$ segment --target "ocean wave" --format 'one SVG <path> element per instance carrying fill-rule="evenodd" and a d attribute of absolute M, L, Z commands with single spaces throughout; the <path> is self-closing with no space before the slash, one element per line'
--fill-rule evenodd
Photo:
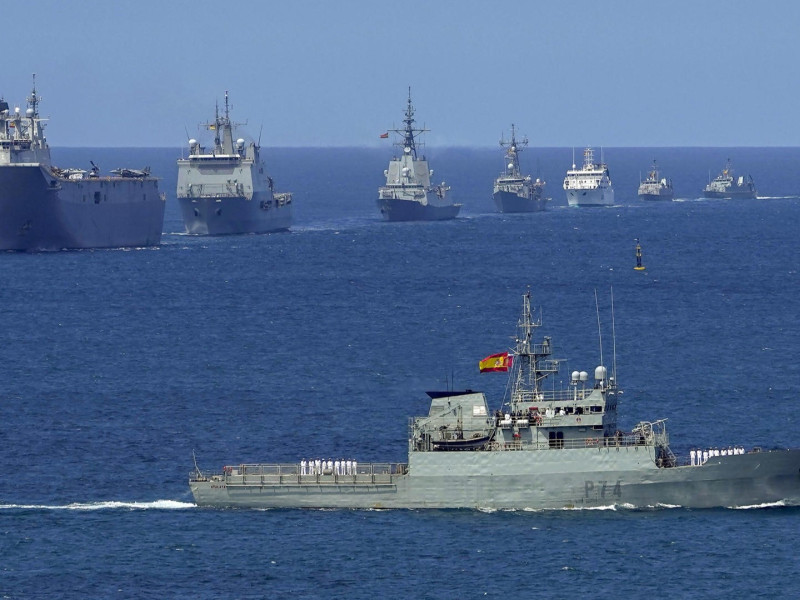
<path fill-rule="evenodd" d="M 73 503 L 65 505 L 18 504 L 10 504 L 0 505 L 0 510 L 75 510 L 84 511 L 107 510 L 123 509 L 134 510 L 148 510 L 152 509 L 161 510 L 181 510 L 197 507 L 194 503 L 185 502 L 170 500 L 155 500 L 157 501 L 145 502 L 107 501 L 80 503 Z"/>
<path fill-rule="evenodd" d="M 788 506 L 784 500 L 779 501 L 775 502 L 752 505 L 735 506 L 727 507 L 728 508 L 736 510 L 745 510 L 760 509 L 782 507 Z"/>

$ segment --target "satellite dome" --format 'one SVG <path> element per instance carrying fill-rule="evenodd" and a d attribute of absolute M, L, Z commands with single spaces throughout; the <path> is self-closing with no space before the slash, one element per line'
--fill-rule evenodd
<path fill-rule="evenodd" d="M 513 169 L 513 163 L 509 163 L 507 167 L 509 170 Z"/>
<path fill-rule="evenodd" d="M 407 146 L 404 148 L 404 152 L 406 153 L 410 153 L 411 152 L 411 148 Z"/>
<path fill-rule="evenodd" d="M 245 142 L 246 141 L 242 138 L 238 138 L 236 143 L 237 143 L 238 146 L 243 146 Z"/>
<path fill-rule="evenodd" d="M 28 108 L 26 111 L 26 116 L 30 117 L 33 116 L 34 112 L 35 111 L 31 108 Z"/>
<path fill-rule="evenodd" d="M 189 145 L 191 146 L 195 146 L 193 145 L 197 144 L 197 140 L 193 138 L 189 140 Z"/>

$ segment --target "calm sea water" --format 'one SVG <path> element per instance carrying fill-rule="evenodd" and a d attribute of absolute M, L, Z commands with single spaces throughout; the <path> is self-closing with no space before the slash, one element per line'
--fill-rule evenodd
<path fill-rule="evenodd" d="M 606 149 L 619 207 L 569 210 L 559 185 L 573 152 L 563 149 L 529 149 L 522 165 L 549 181 L 552 209 L 532 216 L 494 214 L 490 185 L 504 162 L 498 150 L 429 150 L 436 180 L 445 179 L 464 206 L 460 219 L 444 223 L 382 223 L 373 200 L 390 152 L 386 149 L 268 149 L 268 167 L 279 189 L 295 193 L 296 226 L 287 234 L 206 238 L 184 236 L 175 199 L 175 149 L 55 149 L 54 160 L 62 166 L 152 167 L 169 199 L 160 248 L 0 255 L 3 280 L 0 289 L 2 396 L 0 403 L 0 596 L 11 598 L 506 598 L 513 595 L 544 598 L 657 596 L 689 598 L 797 598 L 800 510 L 786 507 L 739 510 L 608 510 L 536 512 L 422 511 L 204 510 L 193 506 L 187 483 L 194 450 L 201 467 L 262 460 L 293 461 L 308 456 L 352 456 L 361 461 L 405 460 L 407 418 L 427 411 L 425 391 L 452 385 L 485 390 L 497 407 L 505 388 L 503 375 L 478 375 L 477 359 L 510 347 L 523 293 L 529 286 L 567 373 L 600 364 L 594 291 L 600 306 L 606 364 L 612 362 L 611 291 L 613 287 L 618 375 L 624 390 L 619 423 L 628 430 L 641 419 L 667 418 L 674 452 L 685 455 L 692 446 L 800 446 L 796 400 L 800 377 L 796 358 L 800 351 L 797 224 L 800 220 L 800 149 Z M 731 157 L 740 172 L 753 174 L 761 199 L 700 201 L 700 189 Z M 675 183 L 675 203 L 638 204 L 635 187 L 654 157 Z M 633 271 L 635 237 L 642 241 L 646 272 Z"/>

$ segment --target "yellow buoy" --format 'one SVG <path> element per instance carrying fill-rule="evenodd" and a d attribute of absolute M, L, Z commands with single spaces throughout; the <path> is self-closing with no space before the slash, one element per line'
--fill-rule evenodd
<path fill-rule="evenodd" d="M 637 237 L 636 239 L 636 247 L 635 251 L 636 257 L 636 266 L 633 268 L 636 270 L 641 271 L 645 270 L 645 266 L 642 263 L 642 253 L 641 246 Z"/>

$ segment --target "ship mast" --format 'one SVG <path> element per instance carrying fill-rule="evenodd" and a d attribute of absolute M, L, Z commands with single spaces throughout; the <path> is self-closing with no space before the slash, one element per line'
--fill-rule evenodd
<path fill-rule="evenodd" d="M 420 134 L 430 131 L 424 128 L 420 129 L 414 127 L 414 116 L 415 110 L 412 104 L 411 95 L 411 88 L 409 87 L 407 106 L 404 119 L 403 121 L 405 125 L 404 129 L 392 129 L 391 131 L 404 137 L 402 142 L 398 142 L 394 145 L 403 146 L 403 153 L 411 153 L 414 160 L 417 160 L 416 138 Z"/>
<path fill-rule="evenodd" d="M 523 305 L 522 314 L 518 324 L 518 329 L 512 370 L 513 388 L 511 400 L 512 406 L 522 402 L 532 402 L 538 399 L 542 393 L 542 383 L 549 376 L 558 372 L 558 362 L 548 358 L 551 354 L 551 340 L 550 336 L 545 336 L 540 344 L 532 343 L 533 331 L 541 325 L 541 317 L 534 321 L 531 314 L 530 295 L 529 290 L 523 297 Z"/>
<path fill-rule="evenodd" d="M 529 144 L 527 137 L 523 137 L 518 143 L 515 136 L 515 126 L 512 122 L 511 129 L 511 140 L 507 141 L 501 138 L 500 143 L 499 141 L 501 147 L 507 148 L 506 155 L 506 160 L 511 162 L 507 164 L 506 169 L 509 173 L 509 175 L 518 177 L 520 174 L 520 170 L 518 153 Z"/>

